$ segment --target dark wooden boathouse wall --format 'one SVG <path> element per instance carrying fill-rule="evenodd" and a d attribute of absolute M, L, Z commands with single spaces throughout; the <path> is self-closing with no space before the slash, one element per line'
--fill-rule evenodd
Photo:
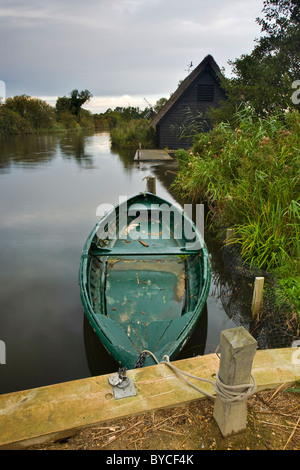
<path fill-rule="evenodd" d="M 191 138 L 179 138 L 182 127 L 186 127 L 189 122 L 189 115 L 197 116 L 200 111 L 202 115 L 202 124 L 204 133 L 210 128 L 210 124 L 206 117 L 206 112 L 208 108 L 217 106 L 220 101 L 226 99 L 225 91 L 220 86 L 218 75 L 221 71 L 211 56 L 207 56 L 199 65 L 181 84 L 152 122 L 152 126 L 156 127 L 160 149 L 167 148 L 171 149 L 186 148 L 190 147 L 192 143 Z"/>

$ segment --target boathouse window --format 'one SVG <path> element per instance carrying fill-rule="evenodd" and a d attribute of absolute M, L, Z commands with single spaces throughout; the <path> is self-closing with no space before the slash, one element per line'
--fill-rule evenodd
<path fill-rule="evenodd" d="M 198 84 L 197 89 L 197 100 L 200 101 L 213 101 L 214 99 L 214 85 Z"/>

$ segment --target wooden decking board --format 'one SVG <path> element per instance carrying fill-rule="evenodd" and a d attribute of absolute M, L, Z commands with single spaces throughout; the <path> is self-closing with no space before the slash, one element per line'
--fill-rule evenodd
<path fill-rule="evenodd" d="M 30 445 L 37 444 L 72 435 L 78 429 L 106 421 L 166 407 L 181 405 L 205 397 L 196 390 L 180 380 L 168 366 L 163 364 L 128 371 L 128 377 L 133 379 L 136 390 L 136 396 L 115 400 L 113 396 L 113 390 L 108 381 L 109 375 L 97 376 L 39 388 L 0 395 L 0 448 L 24 448 Z M 271 389 L 285 382 L 292 383 L 300 379 L 300 350 L 296 348 L 286 348 L 288 349 L 260 350 L 255 353 L 252 372 L 257 382 L 258 390 Z M 219 358 L 216 353 L 172 362 L 178 368 L 196 376 L 212 380 L 219 367 Z M 192 379 L 197 386 L 210 393 L 214 393 L 212 385 Z"/>
<path fill-rule="evenodd" d="M 138 149 L 135 154 L 134 160 L 137 161 L 143 161 L 162 160 L 172 160 L 172 158 L 165 150 L 151 149 Z"/>

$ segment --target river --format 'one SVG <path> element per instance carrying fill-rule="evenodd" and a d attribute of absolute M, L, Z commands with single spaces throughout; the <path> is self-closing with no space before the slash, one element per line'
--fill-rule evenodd
<path fill-rule="evenodd" d="M 172 202 L 178 202 L 170 188 L 176 169 L 176 161 L 164 162 L 133 162 L 134 151 L 112 151 L 108 132 L 91 134 L 75 133 L 0 137 L 0 340 L 6 354 L 0 365 L 0 394 L 117 371 L 118 366 L 104 349 L 85 320 L 78 287 L 78 269 L 82 247 L 90 231 L 98 220 L 96 213 L 99 204 L 117 204 L 120 196 L 130 196 L 145 190 L 145 176 L 156 176 L 156 194 Z M 219 249 L 215 245 L 209 232 L 205 229 L 205 238 L 212 257 L 213 273 L 212 284 L 206 307 L 191 340 L 179 357 L 185 357 L 213 352 L 218 348 L 221 330 L 233 326 L 222 306 L 218 293 L 222 275 L 222 262 Z"/>

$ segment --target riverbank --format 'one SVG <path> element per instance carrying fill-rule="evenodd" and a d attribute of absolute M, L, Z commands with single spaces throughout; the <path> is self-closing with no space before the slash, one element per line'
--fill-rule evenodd
<path fill-rule="evenodd" d="M 59 440 L 55 442 L 29 448 L 33 450 L 100 450 L 121 452 L 125 451 L 152 450 L 174 451 L 223 450 L 298 450 L 300 446 L 300 427 L 299 423 L 300 401 L 300 394 L 285 391 L 290 387 L 286 385 L 273 390 L 256 393 L 248 402 L 248 422 L 246 430 L 236 435 L 224 438 L 221 434 L 213 417 L 213 405 L 210 399 L 197 400 L 185 406 L 168 409 L 163 409 L 124 419 L 107 421 L 95 426 L 85 428 L 69 438 Z"/>

